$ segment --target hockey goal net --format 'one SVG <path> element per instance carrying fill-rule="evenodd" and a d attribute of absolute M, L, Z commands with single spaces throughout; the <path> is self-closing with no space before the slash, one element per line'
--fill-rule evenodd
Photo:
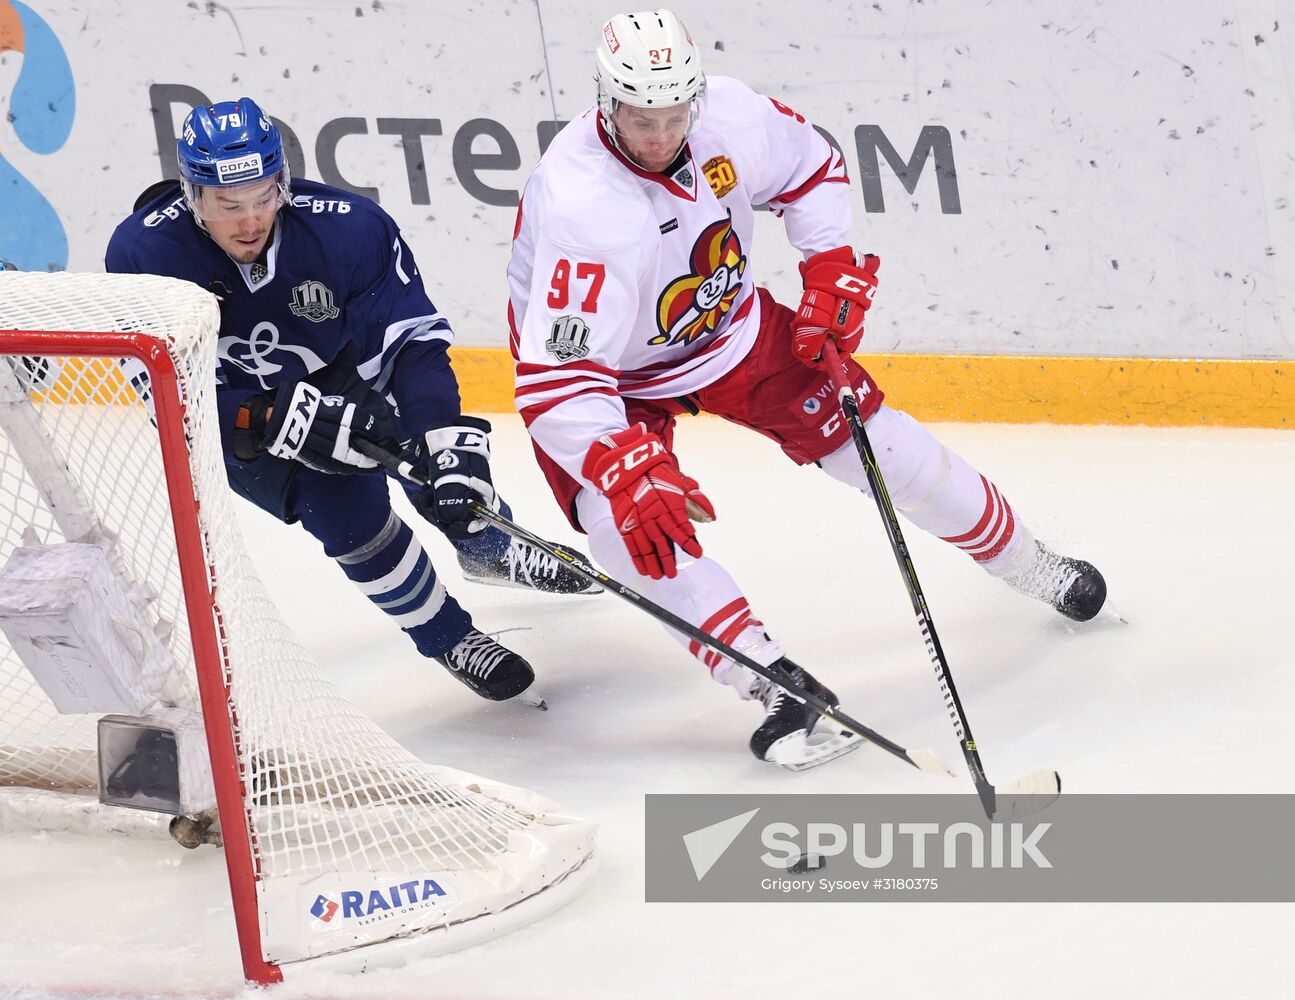
<path fill-rule="evenodd" d="M 242 545 L 225 476 L 214 396 L 219 315 L 216 300 L 195 285 L 153 276 L 0 273 L 0 567 L 22 546 L 109 538 L 115 571 L 140 594 L 173 662 L 158 704 L 201 713 L 246 976 L 261 983 L 278 980 L 282 963 L 341 953 L 363 965 L 394 943 L 438 936 L 437 951 L 475 942 L 549 911 L 577 889 L 591 868 L 594 828 L 532 793 L 422 761 L 395 742 L 339 693 L 279 618 Z M 59 713 L 4 636 L 0 634 L 0 795 L 16 788 L 84 803 L 97 799 L 96 715 Z"/>

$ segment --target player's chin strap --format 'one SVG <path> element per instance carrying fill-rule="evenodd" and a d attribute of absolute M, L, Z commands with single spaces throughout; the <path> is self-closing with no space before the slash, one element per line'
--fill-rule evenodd
<path fill-rule="evenodd" d="M 664 624 L 774 684 L 830 722 L 874 744 L 918 769 L 952 777 L 955 773 L 929 749 L 909 751 L 847 715 L 839 707 L 831 705 L 789 681 L 781 672 L 761 664 L 596 569 L 576 552 L 541 538 L 480 503 L 470 504 L 471 513 L 494 525 L 510 535 L 560 560 L 578 575 L 597 584 Z M 387 451 L 362 439 L 352 439 L 352 446 L 385 467 L 411 481 L 427 485 L 410 463 Z"/>
<path fill-rule="evenodd" d="M 986 813 L 992 820 L 1009 819 L 1030 814 L 1051 804 L 1060 794 L 1061 779 L 1055 770 L 1040 769 L 1012 783 L 995 787 L 988 781 L 968 722 L 912 563 L 901 529 L 882 476 L 835 342 L 829 334 L 822 347 L 824 365 L 856 447 L 911 600 L 914 612 L 943 694 L 968 768 Z"/>

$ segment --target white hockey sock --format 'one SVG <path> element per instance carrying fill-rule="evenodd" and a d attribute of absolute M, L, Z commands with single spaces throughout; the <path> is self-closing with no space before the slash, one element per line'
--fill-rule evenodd
<path fill-rule="evenodd" d="M 729 643 L 736 651 L 743 653 L 763 666 L 769 666 L 785 655 L 779 643 L 768 636 L 762 623 L 754 622 L 744 628 L 737 638 Z M 722 659 L 711 671 L 712 678 L 718 682 L 733 687 L 743 701 L 755 697 L 755 686 L 760 679 L 754 672 L 727 659 Z"/>
<path fill-rule="evenodd" d="M 581 525 L 587 527 L 591 556 L 610 575 L 626 583 L 650 600 L 764 665 L 773 662 L 784 654 L 781 646 L 765 634 L 763 625 L 752 616 L 749 604 L 735 581 L 722 566 L 708 557 L 694 559 L 676 550 L 677 571 L 676 577 L 656 580 L 638 574 L 604 498 L 585 491 L 578 502 Z M 668 628 L 668 633 L 708 667 L 716 680 L 737 687 L 740 694 L 746 683 L 733 672 L 748 673 L 684 634 Z"/>
<path fill-rule="evenodd" d="M 893 505 L 913 524 L 964 551 L 989 572 L 998 576 L 1010 572 L 1020 553 L 1033 554 L 1033 538 L 997 487 L 956 453 L 943 446 L 929 431 L 909 415 L 883 405 L 866 424 L 871 444 Z M 819 462 L 830 476 L 872 495 L 856 448 L 852 441 Z"/>
<path fill-rule="evenodd" d="M 1038 554 L 1038 545 L 1035 538 L 1029 529 L 1017 519 L 1013 538 L 998 557 L 985 561 L 980 564 L 987 572 L 998 578 L 1013 579 L 1029 573 L 1037 562 Z"/>

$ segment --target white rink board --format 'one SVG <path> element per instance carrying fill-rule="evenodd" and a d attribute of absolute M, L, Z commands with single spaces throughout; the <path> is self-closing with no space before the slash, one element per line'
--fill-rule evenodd
<path fill-rule="evenodd" d="M 686 0 L 675 4 L 701 46 L 708 71 L 739 76 L 808 115 L 839 140 L 854 183 L 855 241 L 883 257 L 881 289 L 870 326 L 869 348 L 876 351 L 1194 357 L 1295 357 L 1295 41 L 1289 0 L 1158 0 L 1097 4 L 1087 0 L 816 1 L 810 5 Z M 539 152 L 538 123 L 577 115 L 593 98 L 591 47 L 611 6 L 581 2 L 395 2 L 300 0 L 184 4 L 173 0 L 26 0 L 25 6 L 49 24 L 70 66 L 76 108 L 66 141 L 47 154 L 27 148 L 6 114 L 43 114 L 39 101 L 15 108 L 13 90 L 28 53 L 0 53 L 0 157 L 49 201 L 67 234 L 62 266 L 97 271 L 111 230 L 144 186 L 164 176 L 158 150 L 167 162 L 182 103 L 149 108 L 156 97 L 199 92 L 212 100 L 251 95 L 296 135 L 308 177 L 334 172 L 351 185 L 373 189 L 406 231 L 437 305 L 450 316 L 464 345 L 505 345 L 504 277 L 516 195 Z M 786 298 L 796 289 L 795 256 L 768 217 L 762 221 L 756 276 Z M 865 212 L 858 130 L 885 136 L 915 186 L 911 195 L 882 155 L 874 194 L 885 210 Z M 32 218 L 10 201 L 0 212 L 0 258 L 17 258 L 31 242 Z M 938 191 L 935 155 L 920 169 L 909 159 L 932 128 L 945 134 L 957 180 Z M 15 4 L 0 0 L 0 26 Z"/>

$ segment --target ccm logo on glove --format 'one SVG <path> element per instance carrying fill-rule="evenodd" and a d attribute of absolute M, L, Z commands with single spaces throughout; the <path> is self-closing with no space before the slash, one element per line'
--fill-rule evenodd
<path fill-rule="evenodd" d="M 864 316 L 871 304 L 877 285 L 878 256 L 870 255 L 859 258 L 850 247 L 843 247 L 813 255 L 800 266 L 804 287 L 801 303 L 792 324 L 792 350 L 798 359 L 814 367 L 820 360 L 825 339 L 830 335 L 844 353 L 852 353 L 858 346 L 864 333 Z"/>
<path fill-rule="evenodd" d="M 270 443 L 268 449 L 272 454 L 289 459 L 295 458 L 301 450 L 315 417 L 323 395 L 314 387 L 304 383 L 298 383 L 289 413 L 283 424 L 277 439 Z"/>
<path fill-rule="evenodd" d="M 875 276 L 871 285 L 861 277 L 848 273 L 843 273 L 836 280 L 835 287 L 851 293 L 863 294 L 870 303 L 876 288 Z M 869 255 L 872 260 L 880 261 L 875 255 Z M 848 301 L 842 305 L 849 305 Z"/>
<path fill-rule="evenodd" d="M 619 461 L 612 464 L 601 474 L 598 480 L 599 489 L 605 493 L 614 488 L 621 480 L 622 476 L 637 468 L 655 457 L 666 453 L 663 442 L 658 438 L 652 437 L 621 454 Z"/>
<path fill-rule="evenodd" d="M 649 434 L 642 422 L 599 439 L 590 446 L 581 470 L 586 478 L 596 484 L 609 501 L 615 522 L 638 573 L 656 579 L 677 575 L 675 547 L 696 559 L 703 554 L 690 520 L 707 521 L 714 520 L 714 507 L 700 490 L 696 481 L 681 473 L 676 460 L 657 435 Z"/>
<path fill-rule="evenodd" d="M 451 422 L 430 428 L 405 456 L 427 485 L 413 496 L 414 507 L 426 518 L 453 539 L 466 539 L 486 528 L 489 522 L 473 515 L 470 509 L 475 502 L 495 511 L 499 505 L 491 477 L 489 440 L 490 424 L 483 419 L 460 415 Z"/>
<path fill-rule="evenodd" d="M 323 394 L 319 388 L 303 380 L 279 386 L 274 398 L 262 393 L 249 397 L 239 409 L 234 426 L 234 452 L 237 459 L 251 462 L 263 452 L 331 474 L 382 473 L 377 463 L 352 447 L 353 440 L 363 439 L 387 450 L 399 450 L 393 409 L 381 395 L 365 386 L 347 394 Z"/>

